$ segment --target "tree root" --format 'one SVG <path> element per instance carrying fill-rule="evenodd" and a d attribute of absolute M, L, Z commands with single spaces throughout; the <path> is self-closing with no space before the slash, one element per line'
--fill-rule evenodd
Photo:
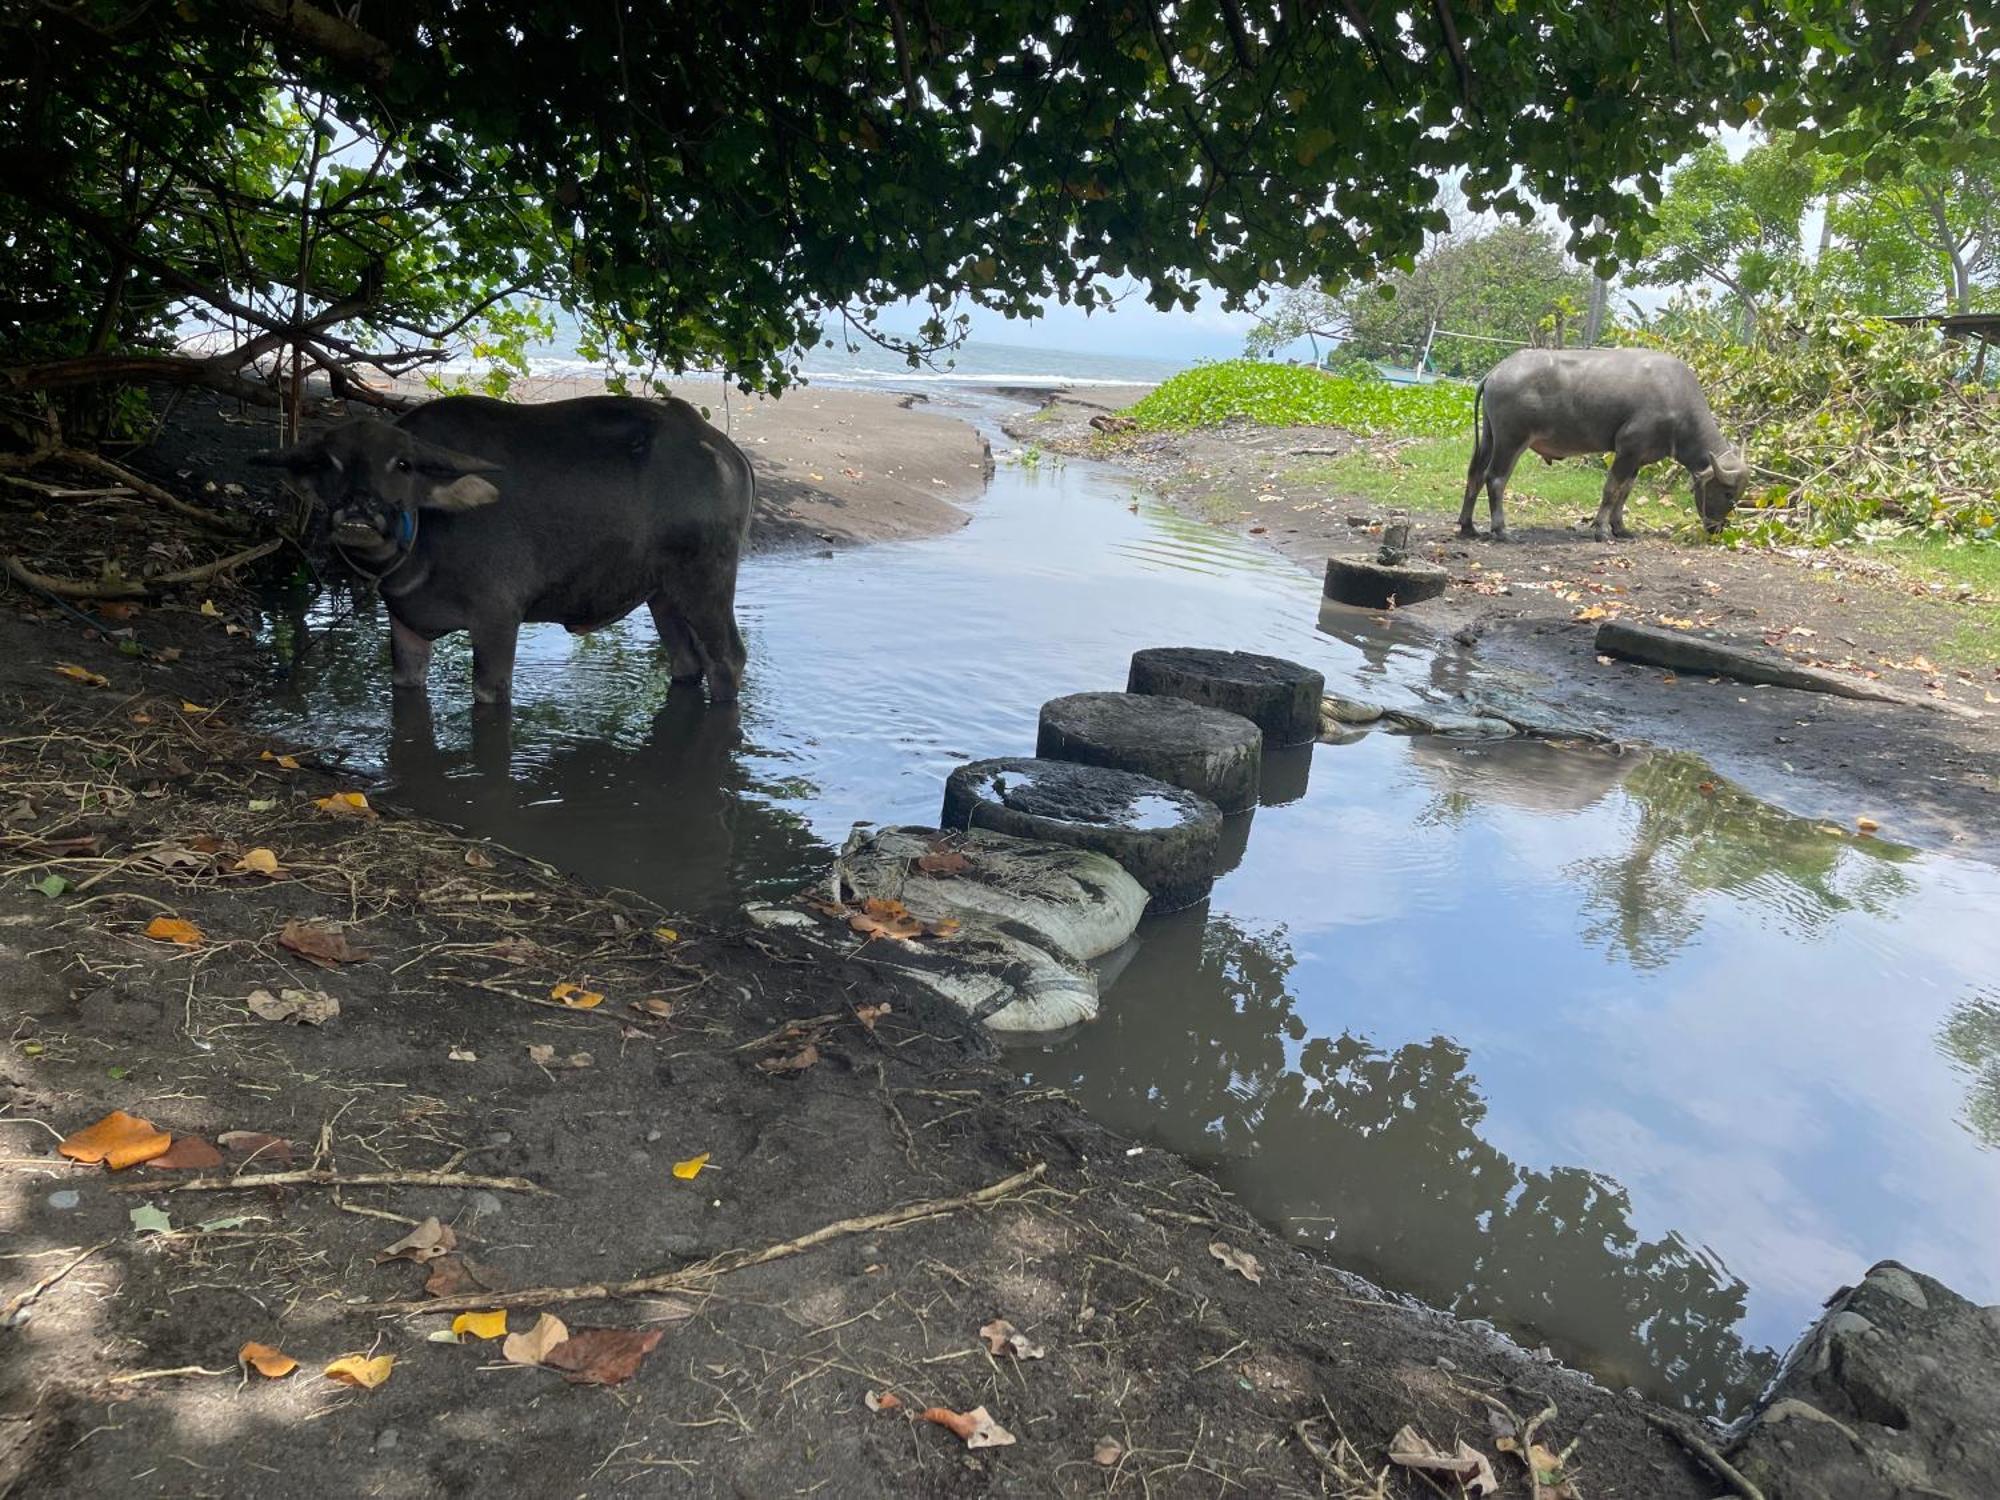
<path fill-rule="evenodd" d="M 246 1190 L 264 1187 L 305 1186 L 353 1187 L 374 1186 L 399 1186 L 506 1190 L 540 1194 L 550 1191 L 526 1178 L 427 1171 L 400 1171 L 354 1174 L 315 1169 L 253 1173 L 216 1177 L 201 1177 L 178 1183 L 151 1180 L 110 1185 L 113 1192 L 168 1193 L 228 1190 Z"/>
<path fill-rule="evenodd" d="M 285 544 L 283 538 L 274 538 L 199 566 L 152 575 L 136 580 L 102 581 L 74 580 L 36 573 L 11 554 L 3 558 L 6 572 L 22 583 L 61 598 L 103 601 L 143 599 L 163 588 L 204 582 L 275 552 Z"/>
<path fill-rule="evenodd" d="M 836 1221 L 804 1235 L 753 1251 L 731 1252 L 683 1270 L 619 1282 L 534 1287 L 496 1294 L 489 1292 L 466 1297 L 385 1302 L 360 1305 L 357 1311 L 417 1314 L 545 1306 L 570 1302 L 649 1296 L 678 1291 L 693 1291 L 724 1275 L 796 1255 L 839 1238 L 900 1227 L 963 1209 L 997 1202 L 1043 1178 L 1046 1164 L 1039 1164 L 973 1192 L 956 1197 L 928 1200 L 880 1213 Z"/>
<path fill-rule="evenodd" d="M 1641 1415 L 1652 1426 L 1670 1436 L 1692 1455 L 1698 1458 L 1719 1478 L 1729 1485 L 1742 1500 L 1765 1500 L 1761 1490 L 1729 1462 L 1711 1445 L 1682 1423 L 1652 1412 L 1642 1410 Z"/>
<path fill-rule="evenodd" d="M 50 462 L 63 462 L 110 479 L 116 487 L 127 490 L 212 529 L 235 534 L 247 534 L 251 527 L 246 518 L 215 511 L 183 500 L 162 487 L 95 453 L 66 446 L 42 447 L 31 453 L 0 458 L 0 471 L 25 470 Z M 50 494 L 61 494 L 17 475 L 12 481 Z"/>

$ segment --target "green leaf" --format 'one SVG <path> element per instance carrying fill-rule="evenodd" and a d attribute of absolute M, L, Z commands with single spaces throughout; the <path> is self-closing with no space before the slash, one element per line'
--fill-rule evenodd
<path fill-rule="evenodd" d="M 151 1204 L 143 1204 L 130 1211 L 130 1222 L 135 1233 L 169 1233 L 173 1227 L 169 1214 Z"/>
<path fill-rule="evenodd" d="M 61 897 L 69 888 L 69 882 L 62 876 L 55 874 L 49 874 L 42 879 L 33 883 L 33 888 L 49 898 Z"/>

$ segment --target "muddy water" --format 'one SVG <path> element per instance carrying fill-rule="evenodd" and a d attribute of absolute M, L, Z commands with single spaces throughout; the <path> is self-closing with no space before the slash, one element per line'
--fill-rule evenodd
<path fill-rule="evenodd" d="M 1882 1256 L 1900 1257 L 1986 1302 L 2000 1297 L 2000 876 L 1990 869 L 1822 832 L 1733 792 L 1692 759 L 1375 736 L 1270 757 L 1263 808 L 1230 824 L 1237 862 L 1206 907 L 1150 923 L 1109 984 L 1094 1028 L 1012 1054 L 1024 1075 L 1068 1089 L 1111 1124 L 1205 1162 L 1264 1218 L 1393 1287 L 1497 1324 L 1603 1376 L 1708 1411 L 1739 1406 L 1828 1293 Z M 511 729 L 471 709 L 463 644 L 442 647 L 429 707 L 391 704 L 382 618 L 316 609 L 314 646 L 268 709 L 271 728 L 390 771 L 401 803 L 676 908 L 714 909 L 798 885 L 856 820 L 934 822 L 946 772 L 965 759 L 1031 751 L 1039 704 L 1057 694 L 1122 686 L 1131 650 L 1173 642 L 1273 651 L 1321 666 L 1334 688 L 1395 702 L 1454 685 L 1466 667 L 1405 622 L 1320 610 L 1315 582 L 1275 558 L 1154 506 L 1110 471 L 1005 465 L 962 533 L 829 556 L 760 557 L 744 566 L 741 611 L 753 666 L 741 709 L 720 713 L 669 693 L 644 617 L 584 640 L 541 626 L 523 636 Z M 281 648 L 299 626 L 273 618 Z"/>

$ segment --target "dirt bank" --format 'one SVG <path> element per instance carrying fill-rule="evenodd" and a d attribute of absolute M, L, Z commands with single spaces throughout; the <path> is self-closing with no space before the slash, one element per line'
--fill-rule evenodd
<path fill-rule="evenodd" d="M 1968 600 L 1903 578 L 1884 564 L 1851 552 L 1732 550 L 1699 544 L 1681 506 L 1657 521 L 1635 511 L 1639 540 L 1606 546 L 1571 528 L 1514 523 L 1508 544 L 1459 538 L 1453 513 L 1411 513 L 1417 553 L 1452 571 L 1448 595 L 1398 619 L 1399 639 L 1415 624 L 1434 632 L 1439 650 L 1529 674 L 1550 704 L 1627 738 L 1700 753 L 1747 790 L 1797 813 L 1851 826 L 1858 815 L 1871 817 L 1904 841 L 2000 859 L 2000 670 L 1940 668 L 1925 654 L 1964 625 Z M 1310 476 L 1314 461 L 1350 451 L 1358 440 L 1346 431 L 1230 425 L 1187 433 L 1103 435 L 1087 424 L 1126 393 L 1065 394 L 1007 424 L 1015 436 L 1059 451 L 1088 452 L 1128 467 L 1183 512 L 1256 537 L 1316 574 L 1332 552 L 1372 552 L 1388 509 L 1329 490 Z M 1599 658 L 1592 641 L 1597 621 L 1611 617 L 1724 630 L 1795 656 L 1977 711 L 1975 718 L 1676 675 Z M 1358 639 L 1374 626 L 1359 612 L 1343 628 Z"/>
<path fill-rule="evenodd" d="M 1524 1469 L 1492 1443 L 1491 1409 L 1534 1415 L 1588 1493 L 1695 1498 L 1713 1488 L 1632 1401 L 1468 1326 L 1387 1295 L 1270 1235 L 1180 1159 L 1115 1138 L 1057 1091 L 1024 1089 L 997 1063 L 988 1040 L 856 952 L 833 962 L 736 928 L 689 921 L 383 806 L 347 807 L 337 795 L 370 790 L 238 728 L 232 706 L 253 690 L 248 598 L 224 579 L 88 619 L 10 583 L 0 598 L 0 971 L 10 1022 L 0 1065 L 0 1494 L 230 1494 L 339 1485 L 367 1493 L 970 1494 L 1375 1494 L 1390 1438 L 1407 1422 L 1446 1449 L 1465 1436 L 1493 1457 L 1509 1495 L 1529 1493 Z M 0 510 L 0 549 L 74 572 L 200 561 L 242 542 L 130 497 L 14 492 Z M 489 1306 L 512 1299 L 517 1333 L 547 1308 L 571 1325 L 661 1335 L 629 1380 L 606 1389 L 507 1361 L 496 1343 L 437 1344 L 449 1317 L 381 1304 L 424 1300 L 432 1277 Z M 268 434 L 186 405 L 146 459 L 192 502 L 255 515 L 231 467 Z M 107 1171 L 62 1160 L 56 1143 L 116 1109 L 226 1156 L 212 1167 Z M 911 1411 L 987 1409 L 1018 1441 L 976 1450 Z M 432 1216 L 454 1233 L 457 1258 L 419 1265 L 378 1256 Z M 385 1383 L 359 1390 L 320 1373 L 344 1354 L 393 1357 Z M 301 1361 L 286 1379 L 242 1378 L 235 1356 L 253 1341 Z M 288 1168 L 315 1179 L 206 1190 L 188 1180 Z M 318 1025 L 263 1017 L 256 992 L 319 1007 Z M 998 1317 L 1045 1353 L 1018 1359 L 979 1336 Z M 1434 1492 L 1398 1469 L 1380 1494 Z"/>

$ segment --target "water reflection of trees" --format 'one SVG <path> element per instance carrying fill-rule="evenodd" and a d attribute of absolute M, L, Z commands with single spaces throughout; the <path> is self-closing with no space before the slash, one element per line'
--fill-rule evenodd
<path fill-rule="evenodd" d="M 1617 1182 L 1578 1167 L 1536 1170 L 1511 1160 L 1480 1135 L 1487 1111 L 1464 1048 L 1442 1037 L 1385 1048 L 1352 1034 L 1309 1038 L 1288 987 L 1294 958 L 1281 932 L 1249 932 L 1226 918 L 1191 913 L 1156 924 L 1111 992 L 1099 1024 L 1048 1063 L 1048 1072 L 1112 1121 L 1212 1164 L 1252 1208 L 1309 1239 L 1324 1238 L 1341 1264 L 1466 1315 L 1485 1317 L 1622 1385 L 1631 1384 L 1709 1413 L 1743 1405 L 1771 1372 L 1772 1354 L 1746 1348 L 1734 1330 L 1745 1313 L 1746 1284 L 1674 1234 L 1648 1240 L 1633 1227 L 1631 1201 Z"/>
<path fill-rule="evenodd" d="M 1624 780 L 1623 789 L 1637 813 L 1628 843 L 1620 852 L 1578 862 L 1568 871 L 1583 895 L 1586 940 L 1604 944 L 1639 968 L 1662 966 L 1699 932 L 1704 901 L 1716 893 L 1738 898 L 1798 937 L 1816 938 L 1849 911 L 1883 915 L 1914 894 L 1914 884 L 1897 866 L 1914 851 L 1873 839 L 1850 839 L 1762 803 L 1720 779 L 1703 762 L 1687 757 L 1661 754 L 1644 759 Z"/>
<path fill-rule="evenodd" d="M 1960 1117 L 1967 1129 L 1985 1146 L 2000 1150 L 2000 991 L 1982 991 L 1957 1002 L 1948 1013 L 1936 1039 L 1939 1050 L 1967 1074 L 1966 1094 Z"/>

